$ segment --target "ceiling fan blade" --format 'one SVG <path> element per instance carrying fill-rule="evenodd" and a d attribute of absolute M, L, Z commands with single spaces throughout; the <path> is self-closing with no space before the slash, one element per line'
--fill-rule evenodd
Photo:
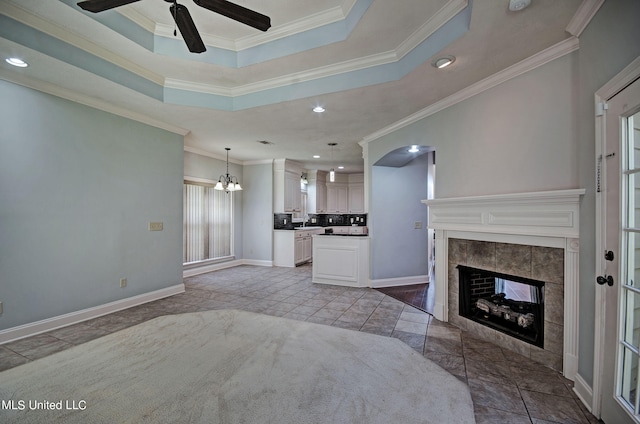
<path fill-rule="evenodd" d="M 201 53 L 207 50 L 193 21 L 187 8 L 180 4 L 175 3 L 170 6 L 170 11 L 183 38 L 190 52 L 195 53 Z"/>
<path fill-rule="evenodd" d="M 100 12 L 121 6 L 139 1 L 140 0 L 88 0 L 77 3 L 78 6 L 84 10 L 95 13 Z"/>
<path fill-rule="evenodd" d="M 220 14 L 260 30 L 263 31 L 267 31 L 271 25 L 269 17 L 225 0 L 194 0 L 194 3 L 204 8 Z"/>

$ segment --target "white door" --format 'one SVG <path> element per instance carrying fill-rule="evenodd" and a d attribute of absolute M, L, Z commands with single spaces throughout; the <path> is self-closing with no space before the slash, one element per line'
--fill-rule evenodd
<path fill-rule="evenodd" d="M 640 128 L 640 79 L 636 81 L 608 100 L 604 118 L 606 147 L 600 159 L 604 178 L 602 182 L 605 199 L 603 219 L 605 223 L 603 238 L 605 249 L 597 259 L 601 264 L 601 273 L 597 280 L 604 298 L 604 340 L 602 368 L 601 419 L 608 424 L 640 423 L 639 385 L 640 379 L 640 258 L 640 133 L 634 126 Z"/>

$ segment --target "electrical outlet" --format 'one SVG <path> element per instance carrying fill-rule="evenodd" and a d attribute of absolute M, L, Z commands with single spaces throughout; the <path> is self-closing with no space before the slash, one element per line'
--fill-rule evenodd
<path fill-rule="evenodd" d="M 125 278 L 121 278 L 120 281 L 120 286 L 121 288 L 125 288 L 127 285 L 127 279 Z"/>
<path fill-rule="evenodd" d="M 162 231 L 163 229 L 163 222 L 150 222 L 149 225 L 149 231 Z"/>

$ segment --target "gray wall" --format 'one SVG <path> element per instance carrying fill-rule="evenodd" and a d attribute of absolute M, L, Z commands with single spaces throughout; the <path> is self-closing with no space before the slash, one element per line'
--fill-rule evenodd
<path fill-rule="evenodd" d="M 578 182 L 576 162 L 577 138 L 574 115 L 576 97 L 573 76 L 576 55 L 568 55 L 473 97 L 370 143 L 368 159 L 369 166 L 390 151 L 411 144 L 430 146 L 436 150 L 437 173 L 435 191 L 436 198 L 576 188 Z"/>
<path fill-rule="evenodd" d="M 222 160 L 189 152 L 184 152 L 184 176 L 202 178 L 212 181 L 218 181 L 219 177 L 227 173 L 226 164 L 226 160 Z M 229 165 L 229 174 L 233 176 L 237 177 L 244 191 L 234 192 L 233 213 L 234 224 L 233 235 L 234 239 L 233 252 L 237 258 L 242 258 L 243 252 L 243 198 L 246 196 L 244 192 L 246 183 L 243 174 L 243 166 L 230 162 Z M 226 155 L 226 152 L 222 152 L 221 155 Z M 230 152 L 230 158 L 232 153 L 233 149 Z"/>
<path fill-rule="evenodd" d="M 0 319 L 0 330 L 80 310 L 181 283 L 183 141 L 181 136 L 0 80 L 0 259 L 0 298 L 5 310 Z M 149 221 L 163 221 L 163 232 L 148 232 Z M 128 287 L 120 288 L 119 279 L 128 278 Z"/>
<path fill-rule="evenodd" d="M 243 195 L 244 197 L 243 220 L 243 256 L 244 260 L 267 261 L 272 261 L 273 209 L 273 163 L 266 164 L 254 164 L 244 165 Z"/>
<path fill-rule="evenodd" d="M 427 198 L 427 171 L 429 155 L 422 155 L 402 167 L 372 166 L 372 184 L 375 188 L 371 196 L 370 208 L 376 212 L 369 223 L 372 227 L 371 266 L 371 276 L 373 280 L 391 278 L 428 275 L 427 255 L 427 208 L 420 201 Z M 415 229 L 415 221 L 422 221 L 423 229 Z"/>

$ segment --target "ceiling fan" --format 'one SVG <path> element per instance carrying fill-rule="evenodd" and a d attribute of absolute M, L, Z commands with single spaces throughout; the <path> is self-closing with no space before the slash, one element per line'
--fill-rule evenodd
<path fill-rule="evenodd" d="M 271 26 L 269 17 L 244 7 L 225 0 L 193 0 L 195 4 L 209 10 L 223 15 L 237 21 L 266 32 Z M 177 3 L 177 0 L 164 0 L 169 3 L 173 3 L 169 8 L 172 16 L 177 26 L 180 31 L 190 52 L 195 53 L 201 53 L 207 50 L 195 25 L 187 8 L 183 5 Z M 91 12 L 96 13 L 139 1 L 140 0 L 86 0 L 76 4 L 82 9 Z"/>

